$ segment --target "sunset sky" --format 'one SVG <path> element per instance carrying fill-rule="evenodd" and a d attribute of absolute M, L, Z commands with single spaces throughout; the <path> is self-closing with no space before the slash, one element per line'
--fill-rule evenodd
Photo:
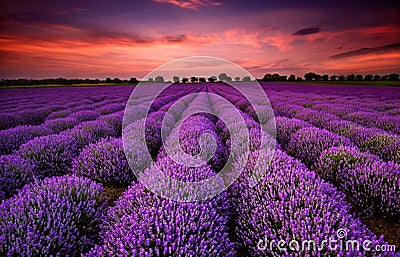
<path fill-rule="evenodd" d="M 226 59 L 240 65 L 257 77 L 261 77 L 266 73 L 294 74 L 300 76 L 309 71 L 328 74 L 369 73 L 375 74 L 400 73 L 400 8 L 396 1 L 312 1 L 198 0 L 144 0 L 140 1 L 124 0 L 69 1 L 61 0 L 27 1 L 18 0 L 14 1 L 2 1 L 0 11 L 0 78 L 53 78 L 57 77 L 76 78 L 101 78 L 112 77 L 127 78 L 134 77 L 141 78 L 160 65 L 178 58 L 193 56 L 213 56 Z"/>

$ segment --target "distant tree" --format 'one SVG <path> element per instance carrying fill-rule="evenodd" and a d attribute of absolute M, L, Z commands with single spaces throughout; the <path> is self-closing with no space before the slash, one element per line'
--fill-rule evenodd
<path fill-rule="evenodd" d="M 286 75 L 283 75 L 282 77 L 281 75 L 279 81 L 287 81 L 288 79 Z"/>
<path fill-rule="evenodd" d="M 198 78 L 193 76 L 190 78 L 191 83 L 196 83 L 198 80 Z"/>
<path fill-rule="evenodd" d="M 332 75 L 331 77 L 330 75 L 330 80 L 332 81 L 336 81 L 337 80 L 337 76 L 336 75 Z"/>
<path fill-rule="evenodd" d="M 173 76 L 173 82 L 175 83 L 179 83 L 179 77 L 177 76 Z"/>
<path fill-rule="evenodd" d="M 314 80 L 315 80 L 316 76 L 316 74 L 312 72 L 308 72 L 310 73 L 306 73 L 304 76 L 305 80 L 309 81 Z"/>
<path fill-rule="evenodd" d="M 364 80 L 371 81 L 373 79 L 373 75 L 369 74 L 365 76 L 364 79 Z"/>
<path fill-rule="evenodd" d="M 157 83 L 164 83 L 164 79 L 163 76 L 158 76 L 156 77 L 155 77 L 154 81 Z"/>
<path fill-rule="evenodd" d="M 154 82 L 154 79 L 152 78 L 148 78 L 148 82 Z"/>
<path fill-rule="evenodd" d="M 341 81 L 343 81 L 347 78 L 343 75 L 339 75 L 341 76 L 338 76 L 338 80 Z"/>
<path fill-rule="evenodd" d="M 325 75 L 322 75 L 322 80 L 327 81 L 328 81 L 329 77 L 327 74 L 323 74 Z"/>
<path fill-rule="evenodd" d="M 398 81 L 399 79 L 399 74 L 396 74 L 394 73 L 389 75 L 389 80 L 392 81 Z"/>
<path fill-rule="evenodd" d="M 212 83 L 216 81 L 217 79 L 217 77 L 215 76 L 210 76 L 208 79 L 209 82 Z"/>
<path fill-rule="evenodd" d="M 382 79 L 383 78 L 379 75 L 374 75 L 374 81 L 378 81 Z"/>
<path fill-rule="evenodd" d="M 364 79 L 363 76 L 364 75 L 359 74 L 355 76 L 357 77 L 355 79 L 358 81 L 362 81 Z"/>
<path fill-rule="evenodd" d="M 114 78 L 114 81 L 113 79 L 114 83 L 119 84 L 123 82 L 118 78 Z"/>
<path fill-rule="evenodd" d="M 107 77 L 105 81 L 107 83 L 112 83 L 112 79 L 108 77 Z"/>
<path fill-rule="evenodd" d="M 202 77 L 200 77 L 199 80 L 200 83 L 206 83 L 206 79 Z"/>
<path fill-rule="evenodd" d="M 268 73 L 267 74 L 266 73 L 262 79 L 262 81 L 272 81 L 272 75 Z"/>
<path fill-rule="evenodd" d="M 318 74 L 317 75 L 316 73 L 314 78 L 316 81 L 320 81 L 322 78 L 322 76 Z"/>
<path fill-rule="evenodd" d="M 242 80 L 245 82 L 250 82 L 251 80 L 250 76 L 244 76 Z"/>
<path fill-rule="evenodd" d="M 237 76 L 236 78 L 235 76 L 235 81 L 240 81 L 241 79 L 241 78 Z"/>
<path fill-rule="evenodd" d="M 232 82 L 232 78 L 229 76 L 227 76 L 226 81 L 228 82 Z"/>
<path fill-rule="evenodd" d="M 302 77 L 298 77 L 297 76 L 296 81 L 302 81 L 303 80 Z"/>
<path fill-rule="evenodd" d="M 346 80 L 349 81 L 354 81 L 355 79 L 355 75 L 353 74 L 349 74 L 346 76 Z"/>
<path fill-rule="evenodd" d="M 138 81 L 135 77 L 131 77 L 133 78 L 130 78 L 129 83 L 135 84 L 139 82 Z"/>
<path fill-rule="evenodd" d="M 184 77 L 183 77 L 181 81 L 183 82 L 181 83 L 187 83 L 188 82 L 188 78 Z"/>
<path fill-rule="evenodd" d="M 218 80 L 221 81 L 227 81 L 228 76 L 227 75 L 226 73 L 220 73 L 218 76 Z"/>
<path fill-rule="evenodd" d="M 296 79 L 295 75 L 293 74 L 291 74 L 288 79 L 290 81 L 295 81 Z"/>

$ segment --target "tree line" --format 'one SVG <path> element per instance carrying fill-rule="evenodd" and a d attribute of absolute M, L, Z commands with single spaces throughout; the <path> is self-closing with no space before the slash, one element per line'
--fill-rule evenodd
<path fill-rule="evenodd" d="M 105 80 L 95 79 L 71 79 L 61 78 L 39 79 L 27 79 L 23 78 L 17 79 L 0 79 L 0 86 L 14 86 L 33 85 L 31 86 L 40 85 L 63 85 L 86 84 L 136 84 L 140 81 L 133 77 L 128 80 L 126 79 L 123 80 L 118 78 L 110 79 L 112 78 L 106 78 Z"/>
<path fill-rule="evenodd" d="M 304 74 L 304 78 L 300 77 L 296 77 L 295 75 L 286 76 L 282 76 L 276 73 L 274 74 L 265 74 L 263 78 L 258 81 L 304 81 L 302 80 L 309 81 L 399 81 L 399 74 L 394 73 L 386 75 L 377 75 L 379 74 L 374 75 L 370 74 L 366 75 L 358 74 L 338 75 L 332 75 L 330 76 L 326 74 L 322 75 L 312 72 Z"/>
<path fill-rule="evenodd" d="M 271 81 L 275 82 L 294 81 L 399 81 L 399 74 L 395 73 L 386 75 L 370 74 L 364 76 L 360 74 L 336 75 L 332 75 L 330 76 L 326 74 L 323 75 L 312 72 L 304 74 L 304 77 L 297 77 L 292 74 L 290 76 L 282 75 L 276 73 L 272 74 L 268 73 L 263 76 L 263 78 L 256 80 L 266 82 Z M 68 79 L 64 78 L 46 79 L 27 79 L 23 78 L 19 79 L 0 79 L 0 86 L 16 86 L 33 85 L 31 86 L 40 85 L 62 85 L 85 84 L 136 84 L 141 81 L 133 77 L 129 79 L 107 78 L 105 80 L 95 79 Z M 218 76 L 202 77 L 198 77 L 194 76 L 181 78 L 177 76 L 173 76 L 173 83 L 204 83 L 209 82 L 211 83 L 221 81 L 226 82 L 239 81 L 248 82 L 252 81 L 250 76 L 241 77 L 237 76 L 233 78 L 224 73 L 220 73 Z M 163 76 L 157 76 L 154 78 L 149 78 L 144 82 L 157 83 L 172 82 L 164 80 Z"/>

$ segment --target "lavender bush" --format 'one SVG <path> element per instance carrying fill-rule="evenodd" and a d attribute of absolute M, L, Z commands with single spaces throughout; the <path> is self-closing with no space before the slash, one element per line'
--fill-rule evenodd
<path fill-rule="evenodd" d="M 78 153 L 78 145 L 76 140 L 72 137 L 64 135 L 50 135 L 36 138 L 22 145 L 18 151 L 17 154 L 24 158 L 29 160 L 34 163 L 41 177 L 60 175 L 68 173 L 71 168 L 72 160 Z"/>
<path fill-rule="evenodd" d="M 102 186 L 88 179 L 71 176 L 49 178 L 32 183 L 24 187 L 20 193 L 0 204 L 0 256 L 76 256 L 87 251 L 97 242 L 101 224 L 104 217 L 104 206 L 102 202 L 103 190 Z"/>
<path fill-rule="evenodd" d="M 48 120 L 42 125 L 50 129 L 56 134 L 60 133 L 62 131 L 73 128 L 74 126 L 78 124 L 78 122 L 76 119 L 70 118 L 56 118 L 58 119 L 54 119 Z"/>
<path fill-rule="evenodd" d="M 97 119 L 100 115 L 101 114 L 95 111 L 89 110 L 83 110 L 85 111 L 80 111 L 76 112 L 69 116 L 71 118 L 75 119 L 79 122 L 89 121 Z"/>
<path fill-rule="evenodd" d="M 53 133 L 52 130 L 44 126 L 40 126 L 22 125 L 23 126 L 18 126 L 14 128 L 9 129 L 0 131 L 0 154 L 8 154 L 12 153 L 16 149 L 17 149 L 24 143 L 28 142 L 36 137 L 48 135 Z"/>
<path fill-rule="evenodd" d="M 311 127 L 301 129 L 294 134 L 291 139 L 288 145 L 288 153 L 298 158 L 303 161 L 307 165 L 312 165 L 317 159 L 320 155 L 322 151 L 328 148 L 336 146 L 351 146 L 352 144 L 349 139 L 337 135 L 333 133 L 326 130 Z"/>
<path fill-rule="evenodd" d="M 133 181 L 135 177 L 130 168 L 125 156 L 122 144 L 122 140 L 120 139 L 104 139 L 95 144 L 91 144 L 83 149 L 79 155 L 74 161 L 72 170 L 74 174 L 81 176 L 87 177 L 95 181 L 105 184 L 111 184 L 126 185 Z"/>
<path fill-rule="evenodd" d="M 8 155 L 0 156 L 0 201 L 13 195 L 26 184 L 27 184 L 33 181 L 35 176 L 35 166 L 29 161 L 18 156 Z"/>

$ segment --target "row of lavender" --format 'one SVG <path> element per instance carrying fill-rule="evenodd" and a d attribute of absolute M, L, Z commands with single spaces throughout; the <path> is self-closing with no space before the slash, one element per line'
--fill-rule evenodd
<path fill-rule="evenodd" d="M 337 116 L 323 111 L 312 110 L 295 104 L 291 104 L 289 99 L 284 105 L 280 102 L 274 102 L 274 109 L 282 115 L 288 117 L 304 120 L 320 128 L 329 130 L 337 134 L 348 138 L 363 151 L 367 151 L 378 156 L 385 161 L 393 161 L 400 164 L 400 136 L 377 128 L 368 128 L 351 121 L 344 120 Z"/>
<path fill-rule="evenodd" d="M 351 121 L 370 128 L 377 128 L 391 132 L 396 134 L 400 134 L 400 105 L 397 100 L 391 99 L 386 99 L 379 96 L 371 97 L 346 97 L 330 95 L 323 97 L 320 95 L 309 93 L 298 93 L 289 95 L 289 96 L 279 92 L 273 92 L 271 95 L 271 100 L 279 103 L 286 102 L 299 106 L 301 109 L 308 108 L 324 112 L 326 114 L 331 114 L 335 115 L 341 119 Z"/>

